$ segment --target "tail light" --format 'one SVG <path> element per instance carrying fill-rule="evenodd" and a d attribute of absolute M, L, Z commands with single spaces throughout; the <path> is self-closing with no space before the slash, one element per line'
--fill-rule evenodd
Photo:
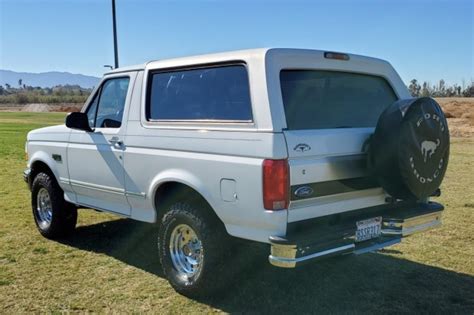
<path fill-rule="evenodd" d="M 289 182 L 288 160 L 267 160 L 269 159 L 263 161 L 263 192 L 264 208 L 268 210 L 276 210 L 287 209 L 289 202 L 288 198 Z"/>
<path fill-rule="evenodd" d="M 349 55 L 343 53 L 331 52 L 325 52 L 324 55 L 325 58 L 328 59 L 342 60 L 347 61 L 350 59 Z"/>

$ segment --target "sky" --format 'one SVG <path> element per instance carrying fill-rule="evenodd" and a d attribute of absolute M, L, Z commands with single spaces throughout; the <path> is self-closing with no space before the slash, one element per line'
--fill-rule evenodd
<path fill-rule="evenodd" d="M 435 84 L 442 78 L 449 84 L 474 81 L 474 0 L 392 0 L 282 1 L 254 0 L 170 1 L 116 0 L 119 56 L 120 66 L 136 64 L 154 60 L 213 52 L 262 47 L 280 47 L 303 48 L 348 52 L 381 58 L 390 61 L 406 83 L 413 78 Z M 0 0 L 0 69 L 27 72 L 64 71 L 89 75 L 100 76 L 107 70 L 102 65 L 113 64 L 113 50 L 111 0 Z"/>

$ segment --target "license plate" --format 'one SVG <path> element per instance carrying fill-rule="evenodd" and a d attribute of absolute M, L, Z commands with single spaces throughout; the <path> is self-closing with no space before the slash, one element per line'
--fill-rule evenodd
<path fill-rule="evenodd" d="M 356 224 L 357 227 L 355 239 L 356 242 L 360 242 L 379 237 L 381 232 L 381 226 L 382 218 L 380 217 L 377 217 L 368 219 L 365 220 L 357 221 Z"/>

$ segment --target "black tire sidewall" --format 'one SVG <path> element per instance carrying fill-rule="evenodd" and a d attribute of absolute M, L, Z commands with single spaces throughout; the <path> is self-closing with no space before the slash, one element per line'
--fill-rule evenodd
<path fill-rule="evenodd" d="M 219 274 L 221 264 L 223 258 L 221 245 L 224 240 L 219 240 L 218 235 L 222 235 L 210 219 L 200 213 L 200 211 L 186 203 L 174 203 L 169 209 L 162 218 L 159 229 L 158 238 L 158 248 L 163 271 L 168 280 L 175 290 L 182 294 L 189 296 L 198 296 L 205 295 L 215 287 L 216 282 L 214 278 Z M 169 247 L 171 234 L 175 227 L 181 224 L 185 224 L 191 227 L 201 241 L 203 249 L 203 258 L 200 273 L 186 280 L 179 277 L 171 259 Z"/>
<path fill-rule="evenodd" d="M 71 204 L 67 203 L 64 199 L 62 190 L 55 181 L 49 174 L 41 172 L 36 175 L 32 184 L 31 202 L 33 215 L 35 223 L 40 233 L 47 238 L 55 238 L 64 236 L 72 231 L 75 227 L 77 220 L 77 208 Z M 38 214 L 36 209 L 37 205 L 37 194 L 41 188 L 45 188 L 48 192 L 51 201 L 52 213 L 52 217 L 50 225 L 46 227 L 42 227 L 38 222 L 39 221 Z"/>
<path fill-rule="evenodd" d="M 196 286 L 199 283 L 200 277 L 205 268 L 206 254 L 205 249 L 202 263 L 201 272 L 186 281 L 182 281 L 179 278 L 177 273 L 171 260 L 169 247 L 170 243 L 170 237 L 172 232 L 177 226 L 181 224 L 185 224 L 189 226 L 194 230 L 198 237 L 202 242 L 203 248 L 206 248 L 200 232 L 194 221 L 189 218 L 189 217 L 182 213 L 176 213 L 172 216 L 166 221 L 163 226 L 163 245 L 160 251 L 164 261 L 164 266 L 166 269 L 166 273 L 169 279 L 169 280 L 173 282 L 175 286 L 186 287 Z"/>

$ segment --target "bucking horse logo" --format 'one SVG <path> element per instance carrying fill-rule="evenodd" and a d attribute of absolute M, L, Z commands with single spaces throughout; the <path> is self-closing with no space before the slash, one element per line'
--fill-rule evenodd
<path fill-rule="evenodd" d="M 423 156 L 425 164 L 427 160 L 427 159 L 431 157 L 435 152 L 437 148 L 440 144 L 440 139 L 437 139 L 436 142 L 432 141 L 428 141 L 426 140 L 421 143 L 421 152 Z"/>

